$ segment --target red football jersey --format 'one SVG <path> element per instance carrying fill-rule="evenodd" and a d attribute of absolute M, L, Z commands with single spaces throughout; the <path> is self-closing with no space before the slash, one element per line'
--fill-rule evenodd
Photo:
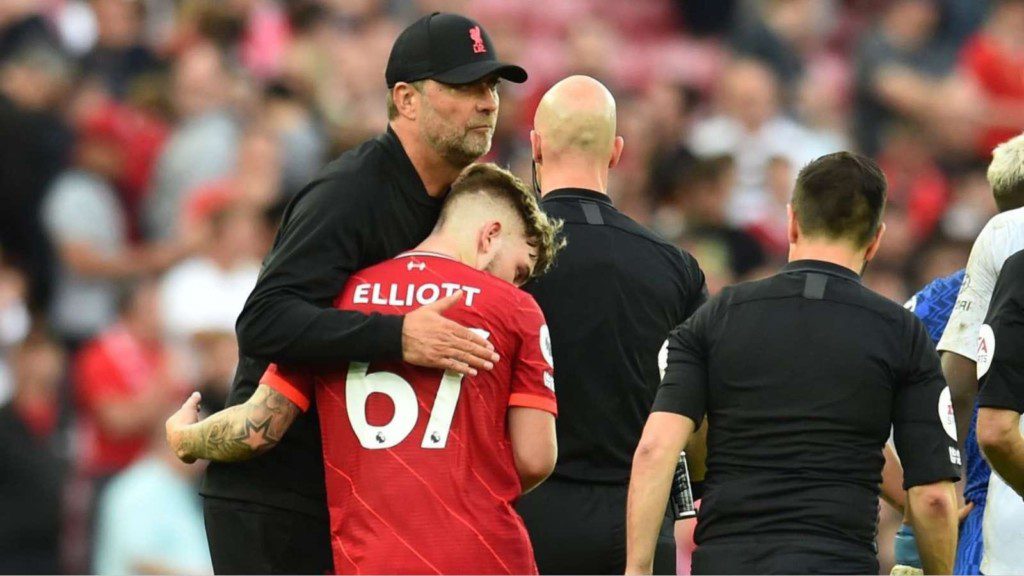
<path fill-rule="evenodd" d="M 549 334 L 541 311 L 531 296 L 508 283 L 444 256 L 422 252 L 410 252 L 352 275 L 335 306 L 368 313 L 403 314 L 462 289 L 465 297 L 444 315 L 488 338 L 501 358 L 492 370 L 473 376 L 416 367 L 400 362 L 350 363 L 341 371 L 315 373 L 271 365 L 262 380 L 306 409 L 314 390 L 321 424 L 335 569 L 343 573 L 490 573 L 535 574 L 537 570 L 527 531 L 512 505 L 521 492 L 507 429 L 507 410 L 512 405 L 556 412 Z"/>

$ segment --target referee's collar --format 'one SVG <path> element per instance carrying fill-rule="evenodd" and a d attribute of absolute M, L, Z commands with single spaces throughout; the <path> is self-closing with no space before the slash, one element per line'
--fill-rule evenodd
<path fill-rule="evenodd" d="M 844 266 L 830 262 L 818 260 L 805 259 L 790 262 L 781 269 L 781 273 L 802 272 L 816 272 L 829 274 L 846 278 L 857 282 L 861 282 L 861 278 L 859 274 Z"/>
<path fill-rule="evenodd" d="M 590 200 L 603 203 L 609 206 L 614 206 L 608 195 L 594 190 L 582 188 L 559 188 L 551 191 L 542 197 L 542 201 L 561 199 L 577 199 Z"/>

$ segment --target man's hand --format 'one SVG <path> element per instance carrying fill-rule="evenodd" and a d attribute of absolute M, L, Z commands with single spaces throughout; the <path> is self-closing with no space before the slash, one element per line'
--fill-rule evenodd
<path fill-rule="evenodd" d="M 185 463 L 190 464 L 196 462 L 196 457 L 190 454 L 183 436 L 183 429 L 198 422 L 199 403 L 202 397 L 198 391 L 192 393 L 179 410 L 169 417 L 165 424 L 166 435 L 168 444 L 177 457 Z"/>
<path fill-rule="evenodd" d="M 494 347 L 485 339 L 457 323 L 444 317 L 442 313 L 462 300 L 463 292 L 459 291 L 453 294 L 405 315 L 402 330 L 402 340 L 403 360 L 411 364 L 424 367 L 446 369 L 468 375 L 476 375 L 479 369 L 491 370 L 500 357 L 494 351 Z"/>
<path fill-rule="evenodd" d="M 199 459 L 221 462 L 236 462 L 250 459 L 271 450 L 278 444 L 301 410 L 296 404 L 279 392 L 266 384 L 261 383 L 246 402 L 226 408 L 200 421 L 198 417 L 200 394 L 195 391 L 180 409 L 166 421 L 166 431 L 168 444 L 178 458 L 189 464 Z"/>

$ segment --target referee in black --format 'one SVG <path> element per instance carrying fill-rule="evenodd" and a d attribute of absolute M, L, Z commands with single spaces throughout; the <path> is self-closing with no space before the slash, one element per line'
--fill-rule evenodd
<path fill-rule="evenodd" d="M 328 366 L 350 360 L 402 359 L 415 365 L 445 368 L 467 373 L 491 368 L 497 359 L 490 344 L 426 306 L 403 317 L 335 310 L 331 305 L 351 273 L 394 256 L 415 246 L 433 230 L 448 188 L 463 169 L 489 150 L 497 116 L 499 78 L 521 83 L 528 77 L 522 68 L 498 61 L 492 41 L 478 23 L 456 14 L 433 13 L 408 26 L 394 43 L 385 74 L 388 90 L 388 131 L 341 155 L 304 188 L 288 206 L 274 244 L 236 326 L 241 357 L 227 405 L 246 404 L 270 361 L 286 365 Z M 248 449 L 244 439 L 210 435 L 194 456 L 211 460 L 202 489 L 206 527 L 215 572 L 249 574 L 278 573 L 309 574 L 333 573 L 318 416 L 313 409 L 300 416 L 274 451 L 246 462 L 228 463 L 234 453 Z"/>
<path fill-rule="evenodd" d="M 985 553 L 980 569 L 987 574 L 1019 574 L 1024 568 L 1021 547 L 1024 543 L 1020 530 L 1024 522 L 1021 511 L 1024 506 L 1024 439 L 1021 423 L 1024 412 L 1024 251 L 1020 251 L 1006 259 L 994 288 L 988 312 L 979 334 L 977 363 L 979 379 L 977 433 L 979 445 L 994 472 L 989 482 L 985 522 Z"/>
<path fill-rule="evenodd" d="M 621 574 L 625 567 L 625 505 L 632 457 L 659 383 L 658 355 L 672 329 L 688 317 L 706 298 L 704 277 L 695 260 L 616 210 L 606 193 L 609 169 L 618 163 L 624 140 L 616 135 L 615 99 L 603 85 L 588 76 L 574 76 L 557 83 L 543 98 L 536 113 L 531 140 L 545 213 L 563 220 L 566 246 L 549 272 L 526 288 L 542 307 L 550 330 L 555 369 L 554 382 L 560 408 L 556 428 L 560 455 L 551 478 L 517 503 L 530 535 L 541 574 Z M 662 505 L 656 561 L 658 573 L 675 574 L 673 526 Z"/>
<path fill-rule="evenodd" d="M 952 409 L 936 352 L 922 323 L 909 311 L 862 286 L 859 275 L 880 246 L 887 182 L 872 160 L 842 151 L 816 159 L 799 172 L 789 211 L 790 263 L 772 278 L 727 287 L 671 334 L 667 370 L 634 458 L 628 509 L 628 573 L 648 573 L 675 463 L 688 437 L 707 414 L 707 472 L 695 536 L 693 574 L 832 573 L 878 574 L 874 543 L 884 445 L 893 426 L 897 451 L 901 455 L 911 516 L 925 572 L 947 574 L 952 572 L 957 536 L 957 511 L 953 483 L 958 478 L 960 461 L 953 422 L 944 420 Z"/>

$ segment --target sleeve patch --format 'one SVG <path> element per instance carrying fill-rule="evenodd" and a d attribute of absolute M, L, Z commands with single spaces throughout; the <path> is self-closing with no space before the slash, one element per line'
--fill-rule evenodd
<path fill-rule="evenodd" d="M 957 433 L 954 415 L 953 405 L 951 401 L 951 394 L 948 386 L 944 388 L 939 397 L 938 406 L 938 413 L 939 419 L 947 435 L 955 442 L 957 439 Z"/>
<path fill-rule="evenodd" d="M 554 366 L 552 349 L 550 333 L 547 325 L 545 324 L 539 328 L 540 349 L 543 356 L 548 365 L 553 368 Z"/>
<path fill-rule="evenodd" d="M 994 332 L 989 325 L 983 324 L 979 330 L 977 357 L 977 378 L 980 380 L 988 371 L 991 365 L 995 350 L 995 339 Z"/>

